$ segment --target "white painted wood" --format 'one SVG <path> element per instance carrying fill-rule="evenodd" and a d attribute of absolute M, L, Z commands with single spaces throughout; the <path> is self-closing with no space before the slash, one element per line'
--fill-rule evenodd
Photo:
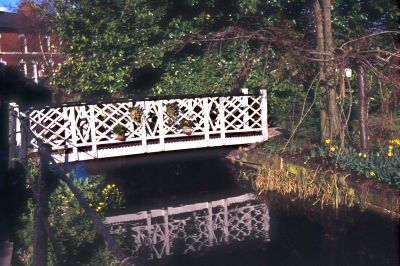
<path fill-rule="evenodd" d="M 262 128 L 262 132 L 264 137 L 263 141 L 268 139 L 268 121 L 267 102 L 267 90 L 263 89 L 265 90 L 260 90 L 261 96 L 262 97 L 261 104 L 261 110 Z"/>
<path fill-rule="evenodd" d="M 26 112 L 20 112 L 21 116 L 29 115 L 31 130 L 35 135 L 51 145 L 54 152 L 54 156 L 60 162 L 113 157 L 156 152 L 231 145 L 240 145 L 263 141 L 268 138 L 267 109 L 267 96 L 265 90 L 261 90 L 261 95 L 248 95 L 217 97 L 209 97 L 150 100 L 136 101 L 134 105 L 131 99 L 124 102 L 111 103 L 85 104 L 70 106 L 31 108 Z M 174 124 L 170 125 L 166 123 L 165 107 L 166 103 L 176 103 L 179 108 L 179 114 Z M 144 117 L 141 126 L 134 125 L 129 113 L 129 108 L 135 105 L 144 109 Z M 182 133 L 179 123 L 184 118 L 189 119 L 194 123 L 192 135 L 189 137 Z M 121 142 L 115 139 L 113 128 L 120 123 L 128 129 L 125 141 Z M 20 146 L 19 123 L 19 118 L 16 127 L 17 151 Z M 36 148 L 32 151 L 37 152 L 37 144 L 33 139 L 31 144 Z M 11 106 L 17 110 L 17 106 Z M 247 89 L 242 92 L 248 93 Z"/>

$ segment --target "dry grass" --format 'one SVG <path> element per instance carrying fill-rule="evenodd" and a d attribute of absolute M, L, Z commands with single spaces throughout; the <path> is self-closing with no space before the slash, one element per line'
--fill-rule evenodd
<path fill-rule="evenodd" d="M 305 171 L 302 168 L 294 174 L 286 169 L 273 169 L 268 167 L 264 167 L 255 172 L 254 171 L 253 185 L 260 193 L 270 191 L 275 191 L 283 195 L 294 195 L 299 198 L 313 200 L 315 204 L 320 203 L 321 207 L 330 203 L 333 207 L 338 208 L 340 204 L 344 204 L 350 206 L 354 204 L 355 195 L 354 194 L 354 189 L 348 187 L 347 184 L 346 179 L 349 175 L 340 175 L 336 173 L 332 173 L 327 171 Z"/>

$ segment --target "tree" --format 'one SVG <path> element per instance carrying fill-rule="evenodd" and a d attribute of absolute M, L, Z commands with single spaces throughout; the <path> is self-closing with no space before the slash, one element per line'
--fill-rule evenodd
<path fill-rule="evenodd" d="M 339 133 L 339 114 L 337 109 L 336 94 L 334 78 L 334 71 L 335 71 L 333 59 L 333 44 L 331 20 L 331 0 L 314 0 L 314 14 L 316 26 L 317 42 L 317 50 L 320 56 L 319 69 L 319 78 L 321 83 L 320 90 L 320 120 L 321 136 L 322 142 L 327 139 L 334 139 Z"/>
<path fill-rule="evenodd" d="M 368 57 L 359 50 L 354 49 L 360 42 L 356 39 L 368 34 L 371 29 L 378 30 L 393 26 L 394 15 L 397 9 L 385 0 L 339 1 L 324 0 L 304 1 L 282 1 L 237 0 L 233 1 L 209 0 L 168 1 L 161 4 L 147 0 L 87 1 L 79 0 L 67 1 L 54 1 L 54 20 L 57 30 L 62 37 L 64 50 L 68 57 L 65 63 L 54 76 L 54 82 L 63 88 L 81 93 L 98 92 L 111 94 L 115 97 L 135 93 L 140 89 L 150 89 L 143 93 L 157 94 L 172 94 L 234 91 L 246 85 L 254 89 L 268 88 L 273 110 L 287 109 L 301 98 L 315 93 L 306 93 L 310 84 L 318 84 L 321 140 L 335 138 L 340 131 L 343 137 L 348 120 L 342 109 L 338 111 L 338 99 L 345 108 L 344 94 L 346 85 L 343 69 L 351 67 L 356 58 L 362 57 L 366 73 L 370 73 L 372 62 L 377 62 L 376 58 Z M 321 82 L 311 82 L 317 73 Z M 379 80 L 385 80 L 383 75 L 377 75 Z M 312 100 L 306 99 L 305 103 L 311 104 Z M 297 107 L 293 106 L 293 115 Z"/>

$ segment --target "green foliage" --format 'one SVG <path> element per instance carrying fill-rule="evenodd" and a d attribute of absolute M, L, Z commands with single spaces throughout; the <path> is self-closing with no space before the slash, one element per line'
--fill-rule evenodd
<path fill-rule="evenodd" d="M 400 152 L 398 148 L 394 151 L 385 153 L 381 151 L 375 152 L 362 153 L 358 152 L 354 149 L 349 149 L 342 154 L 336 153 L 331 154 L 336 161 L 341 169 L 355 172 L 367 178 L 371 178 L 391 184 L 400 187 Z"/>
<path fill-rule="evenodd" d="M 133 107 L 129 109 L 130 115 L 132 119 L 137 126 L 139 126 L 141 125 L 144 113 L 143 109 L 140 107 Z"/>
<path fill-rule="evenodd" d="M 126 127 L 121 124 L 116 125 L 113 129 L 113 131 L 116 135 L 120 136 L 124 136 L 125 134 L 128 130 Z"/>
<path fill-rule="evenodd" d="M 99 260 L 96 256 L 95 251 L 100 254 L 108 252 L 102 241 L 95 231 L 93 224 L 86 215 L 74 195 L 64 183 L 59 184 L 50 197 L 49 206 L 50 211 L 49 222 L 54 231 L 54 235 L 61 247 L 62 256 L 66 261 L 66 265 L 80 265 L 87 264 L 93 258 Z M 101 176 L 93 176 L 83 181 L 74 178 L 74 184 L 83 194 L 88 201 L 90 206 L 94 209 L 102 216 L 108 211 L 114 209 L 119 208 L 125 203 L 122 194 L 114 184 L 106 184 L 105 179 Z M 18 263 L 22 265 L 27 265 L 31 264 L 32 255 L 33 227 L 33 223 L 34 207 L 31 200 L 29 200 L 24 213 L 20 216 L 19 221 L 20 226 L 17 232 L 18 241 L 16 251 Z M 51 248 L 49 251 L 49 265 L 56 265 L 55 258 Z M 112 265 L 107 263 L 95 265 Z M 110 258 L 109 263 L 114 259 Z"/>
<path fill-rule="evenodd" d="M 180 122 L 180 124 L 181 128 L 186 127 L 191 127 L 193 126 L 193 122 L 192 121 L 185 118 L 183 118 Z"/>

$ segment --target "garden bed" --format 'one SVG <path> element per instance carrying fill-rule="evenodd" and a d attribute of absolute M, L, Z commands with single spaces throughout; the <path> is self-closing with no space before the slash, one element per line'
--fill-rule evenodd
<path fill-rule="evenodd" d="M 400 217 L 400 189 L 396 187 L 371 179 L 364 178 L 354 174 L 333 169 L 319 159 L 301 162 L 297 159 L 287 154 L 280 155 L 276 154 L 269 154 L 262 150 L 256 148 L 251 150 L 241 148 L 234 150 L 228 155 L 228 159 L 250 166 L 258 171 L 279 171 L 273 173 L 284 173 L 293 179 L 298 179 L 305 176 L 322 176 L 327 182 L 327 184 L 332 185 L 331 189 L 326 192 L 332 191 L 334 195 L 336 190 L 339 199 L 336 199 L 336 204 L 352 206 L 357 203 L 362 208 L 366 208 L 395 217 Z M 294 193 L 300 198 L 307 198 L 300 195 L 298 190 Z M 334 197 L 330 203 L 327 198 L 325 204 L 331 203 L 335 205 Z M 322 206 L 323 200 L 313 198 L 314 203 L 319 200 Z M 288 190 L 281 189 L 282 194 L 289 193 Z M 259 186 L 256 190 L 265 191 L 268 189 L 259 189 Z M 251 181 L 255 182 L 255 175 Z M 318 191 L 319 195 L 323 195 Z"/>

